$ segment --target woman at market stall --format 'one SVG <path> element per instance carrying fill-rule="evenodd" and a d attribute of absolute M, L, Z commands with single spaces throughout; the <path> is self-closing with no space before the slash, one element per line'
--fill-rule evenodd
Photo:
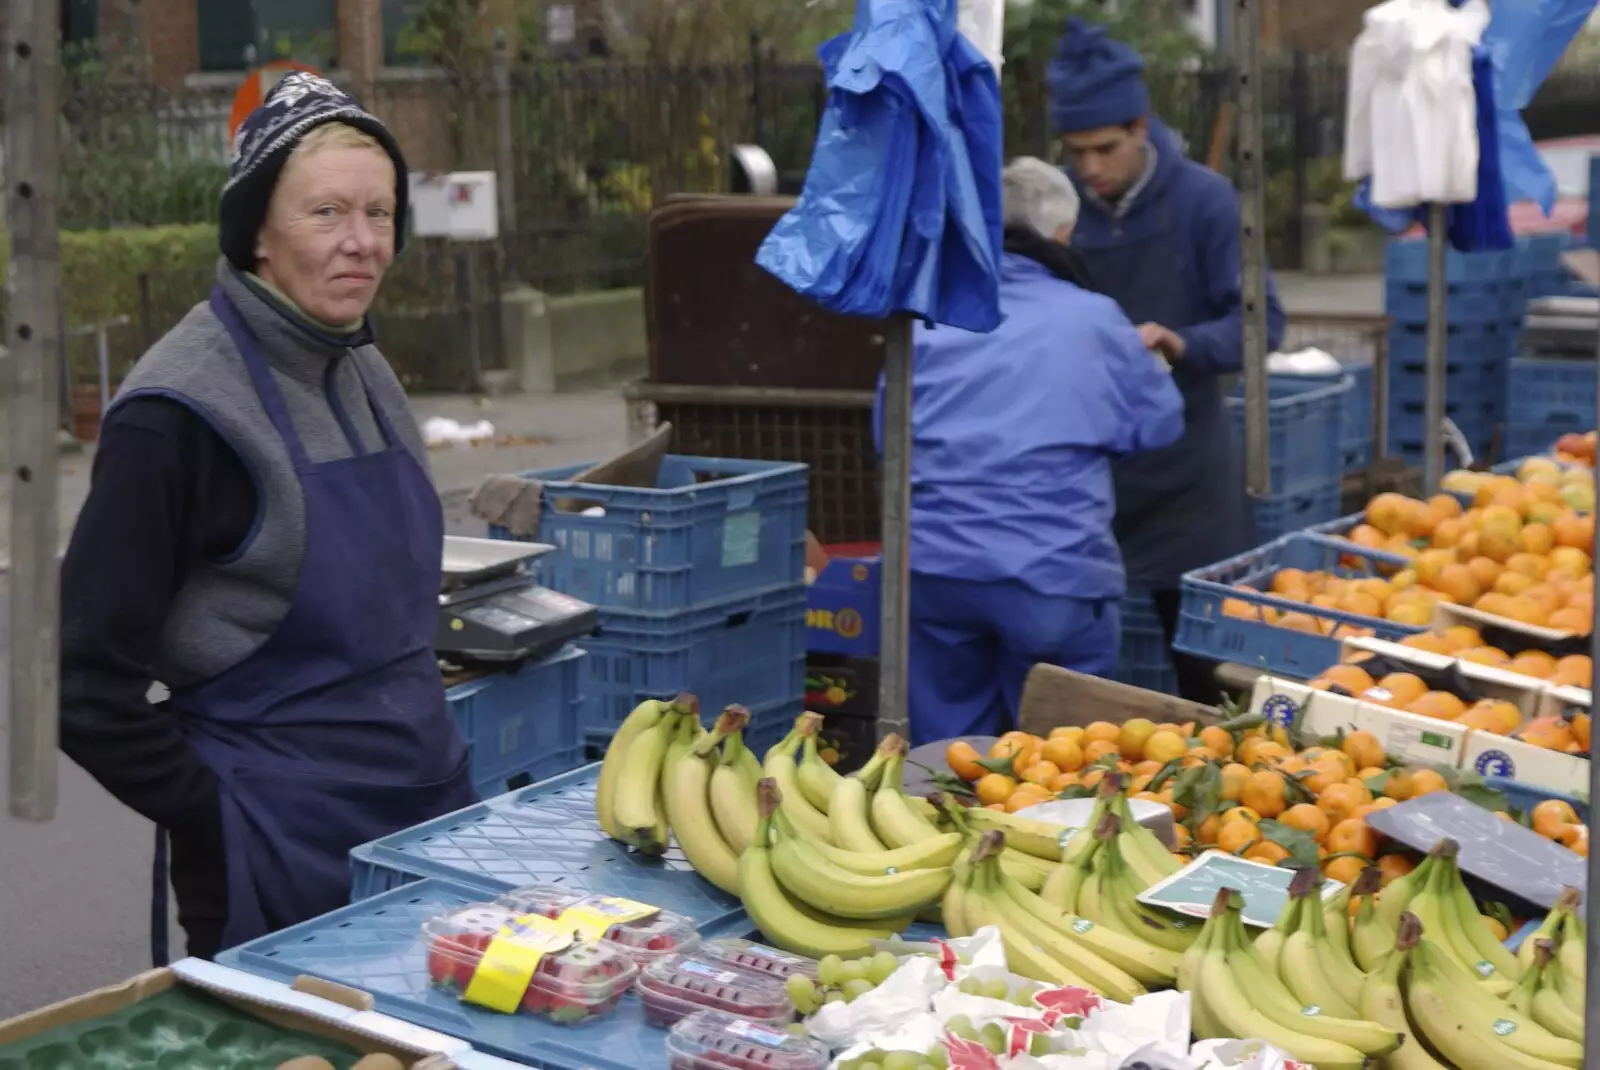
<path fill-rule="evenodd" d="M 909 671 L 909 719 L 913 743 L 998 732 L 1016 717 L 1025 676 L 1039 662 L 1092 674 L 1106 674 L 1114 667 L 1118 643 L 1117 603 L 1124 591 L 1123 565 L 1112 531 L 1112 458 L 1169 445 L 1183 433 L 1183 401 L 1168 372 L 1113 301 L 1089 291 L 1068 246 L 1081 203 L 1070 181 L 1058 168 L 1025 156 L 1003 171 L 1004 248 L 999 295 L 1003 323 L 989 334 L 917 325 L 914 356 Z"/>
<path fill-rule="evenodd" d="M 405 233 L 407 169 L 397 143 L 382 123 L 325 78 L 294 72 L 239 127 L 220 208 L 220 258 L 212 293 L 139 360 L 105 416 L 90 489 L 62 567 L 61 748 L 121 801 L 171 833 L 172 881 L 191 953 L 203 956 L 325 912 L 347 901 L 351 847 L 473 803 L 466 749 L 447 707 L 433 649 L 444 523 L 421 438 L 401 387 L 374 344 L 366 313 Z M 164 702 L 146 699 L 157 680 L 171 691 Z"/>

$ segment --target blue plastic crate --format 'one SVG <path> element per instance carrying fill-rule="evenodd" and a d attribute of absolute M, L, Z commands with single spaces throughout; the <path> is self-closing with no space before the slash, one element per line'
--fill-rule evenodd
<path fill-rule="evenodd" d="M 1548 454 L 1560 432 L 1553 435 L 1545 425 L 1524 425 L 1508 422 L 1503 440 L 1503 453 L 1508 456 L 1520 458 L 1530 456 Z"/>
<path fill-rule="evenodd" d="M 1447 404 L 1478 408 L 1502 403 L 1506 392 L 1508 362 L 1481 364 L 1447 361 L 1445 382 Z M 1392 411 L 1396 406 L 1416 405 L 1420 407 L 1426 400 L 1427 376 L 1424 369 L 1408 365 L 1394 368 L 1390 376 L 1389 403 Z"/>
<path fill-rule="evenodd" d="M 663 460 L 655 489 L 565 482 L 591 466 L 576 465 L 525 473 L 543 484 L 538 540 L 558 547 L 537 563 L 543 584 L 605 609 L 658 613 L 679 612 L 728 598 L 803 581 L 808 469 L 802 464 L 667 455 Z M 490 527 L 491 538 L 511 538 L 504 528 Z M 582 511 L 598 505 L 605 515 L 583 515 Z"/>
<path fill-rule="evenodd" d="M 1511 252 L 1515 271 L 1518 275 L 1529 279 L 1545 274 L 1564 272 L 1561 256 L 1573 246 L 1572 235 L 1566 231 L 1552 231 L 1544 233 L 1517 236 L 1515 248 Z"/>
<path fill-rule="evenodd" d="M 588 654 L 585 693 L 584 735 L 589 743 L 607 740 L 639 701 L 689 691 L 700 697 L 702 711 L 715 712 L 734 702 L 753 708 L 804 697 L 806 642 L 806 591 L 803 583 L 752 596 L 732 599 L 681 614 L 663 615 L 601 612 L 598 632 L 583 641 Z"/>
<path fill-rule="evenodd" d="M 1447 284 L 1446 305 L 1446 322 L 1459 325 L 1497 324 L 1522 314 L 1527 298 L 1521 282 L 1505 279 L 1490 281 L 1452 282 Z M 1390 280 L 1386 286 L 1385 313 L 1394 323 L 1426 325 L 1428 318 L 1428 283 Z"/>
<path fill-rule="evenodd" d="M 1449 282 L 1492 282 L 1514 277 L 1519 274 L 1518 265 L 1511 251 L 1496 251 L 1461 253 L 1454 249 L 1446 249 L 1446 275 Z M 1392 239 L 1386 244 L 1385 277 L 1388 282 L 1426 283 L 1429 272 L 1429 251 L 1426 239 Z"/>
<path fill-rule="evenodd" d="M 1594 426 L 1596 406 L 1596 369 L 1593 361 L 1521 358 L 1510 361 L 1508 375 L 1508 423 L 1527 428 L 1548 428 L 1550 441 L 1569 431 L 1582 431 Z"/>
<path fill-rule="evenodd" d="M 379 1012 L 471 1042 L 477 1050 L 547 1070 L 632 1070 L 666 1066 L 665 1031 L 646 1024 L 637 995 L 629 994 L 611 1015 L 583 1025 L 565 1026 L 528 1014 L 507 1015 L 463 1003 L 452 993 L 430 986 L 422 925 L 435 916 L 482 900 L 480 890 L 446 881 L 430 880 L 394 890 L 219 954 L 218 962 L 269 979 L 290 983 L 305 974 L 369 992 Z M 693 916 L 705 938 L 742 936 L 751 932 L 750 920 L 735 899 L 710 910 L 692 901 L 677 900 L 663 887 L 597 887 Z"/>
<path fill-rule="evenodd" d="M 700 904 L 688 912 L 697 917 L 727 908 L 733 900 L 699 877 L 676 847 L 660 858 L 648 858 L 605 836 L 594 814 L 594 793 L 600 766 L 591 764 L 559 777 L 486 801 L 355 848 L 351 852 L 353 903 L 427 877 L 439 877 L 490 895 L 533 883 L 550 883 L 641 898 L 670 896 L 675 904 Z"/>
<path fill-rule="evenodd" d="M 1341 508 L 1342 484 L 1342 479 L 1319 489 L 1295 495 L 1274 495 L 1255 503 L 1254 510 L 1257 541 L 1264 542 L 1316 525 L 1324 524 L 1337 518 Z"/>
<path fill-rule="evenodd" d="M 1347 472 L 1370 465 L 1374 446 L 1373 416 L 1375 369 L 1371 358 L 1357 361 L 1341 362 L 1343 373 L 1349 375 L 1352 381 L 1351 389 L 1343 396 L 1340 417 L 1340 448 L 1343 470 Z M 1330 382 L 1333 376 L 1313 376 L 1283 375 L 1283 379 L 1300 379 Z"/>
<path fill-rule="evenodd" d="M 451 687 L 446 697 L 469 748 L 470 773 L 480 795 L 500 795 L 514 777 L 541 780 L 564 773 L 583 763 L 581 671 L 585 652 L 570 645 L 554 655 L 507 672 L 498 672 Z"/>
<path fill-rule="evenodd" d="M 1590 155 L 1588 195 L 1589 207 L 1586 225 L 1586 243 L 1591 248 L 1600 247 L 1600 154 Z"/>
<path fill-rule="evenodd" d="M 1453 324 L 1447 324 L 1446 363 L 1494 364 L 1508 361 L 1515 351 L 1516 330 L 1509 324 Z M 1426 368 L 1426 329 L 1424 325 L 1399 323 L 1390 325 L 1388 336 L 1391 382 L 1399 369 L 1414 372 Z"/>
<path fill-rule="evenodd" d="M 1404 559 L 1392 554 L 1365 549 L 1335 538 L 1305 532 L 1293 534 L 1229 560 L 1187 573 L 1182 580 L 1182 605 L 1175 648 L 1203 658 L 1263 668 L 1277 675 L 1309 679 L 1339 659 L 1338 625 L 1372 629 L 1378 638 L 1397 640 L 1425 630 L 1283 600 L 1272 595 L 1236 590 L 1233 585 L 1244 584 L 1261 591 L 1269 590 L 1272 577 L 1282 568 L 1328 571 L 1347 576 L 1372 575 L 1402 567 Z M 1259 616 L 1266 610 L 1300 613 L 1316 621 L 1323 634 L 1296 631 L 1268 623 Z M 1224 602 L 1231 600 L 1249 608 L 1256 616 L 1233 616 L 1223 612 Z"/>
<path fill-rule="evenodd" d="M 1130 587 L 1120 604 L 1120 629 L 1118 659 L 1111 678 L 1123 683 L 1166 694 L 1177 694 L 1176 677 L 1161 621 L 1148 591 Z"/>
<path fill-rule="evenodd" d="M 803 699 L 781 701 L 764 706 L 751 708 L 751 719 L 742 736 L 745 746 L 759 757 L 764 757 L 766 751 L 785 737 L 805 710 Z M 828 725 L 835 719 L 831 718 L 823 725 L 822 736 L 829 737 Z"/>
<path fill-rule="evenodd" d="M 1313 490 L 1341 477 L 1343 470 L 1341 451 L 1341 419 L 1345 398 L 1354 388 L 1354 380 L 1348 374 L 1333 381 L 1312 377 L 1270 376 L 1269 381 L 1269 430 L 1270 483 L 1273 494 L 1292 494 Z M 1242 385 L 1227 402 L 1239 440 L 1243 442 L 1245 410 Z"/>
<path fill-rule="evenodd" d="M 1496 776 L 1485 776 L 1484 781 L 1486 786 L 1505 795 L 1512 808 L 1525 814 L 1542 802 L 1553 800 L 1565 801 L 1573 807 L 1580 821 L 1588 823 L 1590 807 L 1588 803 L 1577 797 L 1556 792 L 1518 780 Z"/>

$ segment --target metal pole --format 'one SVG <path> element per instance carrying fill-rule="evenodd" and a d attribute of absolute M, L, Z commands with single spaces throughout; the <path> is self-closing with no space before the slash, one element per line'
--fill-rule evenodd
<path fill-rule="evenodd" d="M 57 224 L 59 171 L 58 125 L 60 112 L 58 0 L 17 0 L 9 6 L 6 97 L 8 119 L 4 130 L 8 224 L 11 234 L 9 349 L 15 378 L 11 405 L 12 559 L 9 611 L 11 654 L 9 766 L 10 812 L 21 820 L 48 821 L 54 816 L 57 800 L 57 726 L 59 685 L 58 486 L 57 426 L 61 402 L 61 288 Z"/>
<path fill-rule="evenodd" d="M 1249 494 L 1261 498 L 1271 493 L 1268 431 L 1270 390 L 1266 372 L 1268 341 L 1266 271 L 1262 101 L 1260 84 L 1259 11 L 1257 0 L 1237 0 L 1233 19 L 1238 121 L 1237 150 L 1241 229 L 1242 358 L 1245 388 L 1246 474 Z"/>
<path fill-rule="evenodd" d="M 881 612 L 880 670 L 877 723 L 880 738 L 892 733 L 909 738 L 908 677 L 909 573 L 911 497 L 912 406 L 912 326 L 910 318 L 900 315 L 885 322 L 883 429 L 881 498 L 882 507 Z"/>
<path fill-rule="evenodd" d="M 1600 852 L 1590 852 L 1587 863 L 1585 894 L 1582 907 L 1587 922 L 1586 957 L 1586 971 L 1600 970 L 1600 927 L 1594 909 L 1594 891 L 1600 888 Z M 1586 986 L 1584 1020 L 1585 1025 L 1583 1066 L 1600 1068 L 1600 983 Z M 1594 610 L 1590 642 L 1590 658 L 1600 658 L 1600 604 Z M 1591 801 L 1600 797 L 1600 761 L 1591 760 L 1589 776 L 1588 797 Z M 1600 429 L 1600 332 L 1597 332 L 1596 386 L 1597 396 L 1596 427 Z M 1600 551 L 1600 537 L 1591 547 L 1591 561 Z"/>
<path fill-rule="evenodd" d="M 515 248 L 517 239 L 515 185 L 515 170 L 508 43 L 503 29 L 496 29 L 494 40 L 494 80 L 497 98 L 497 181 L 499 224 L 507 284 L 515 285 L 519 278 Z"/>
<path fill-rule="evenodd" d="M 1425 404 L 1424 409 L 1424 494 L 1437 494 L 1443 474 L 1443 422 L 1445 417 L 1448 323 L 1446 237 L 1446 205 L 1431 204 L 1428 216 L 1428 271 Z"/>

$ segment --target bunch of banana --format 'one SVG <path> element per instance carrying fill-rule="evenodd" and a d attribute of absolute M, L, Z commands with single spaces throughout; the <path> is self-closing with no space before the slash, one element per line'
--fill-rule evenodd
<path fill-rule="evenodd" d="M 1429 944 L 1452 960 L 1458 967 L 1474 976 L 1492 993 L 1503 996 L 1511 991 L 1521 971 L 1516 958 L 1484 924 L 1456 863 L 1458 845 L 1454 840 L 1444 839 L 1435 846 L 1424 863 L 1427 873 L 1422 883 L 1414 888 L 1405 909 L 1421 922 Z"/>
<path fill-rule="evenodd" d="M 1290 898 L 1275 927 L 1258 938 L 1263 963 L 1276 966 L 1276 976 L 1301 1005 L 1319 1007 L 1324 1014 L 1347 1020 L 1360 1017 L 1361 988 L 1366 975 L 1353 958 L 1349 943 L 1348 901 L 1325 902 L 1320 894 L 1321 874 L 1312 868 L 1297 871 L 1290 885 Z M 1332 936 L 1338 931 L 1344 939 Z"/>
<path fill-rule="evenodd" d="M 684 693 L 670 702 L 647 700 L 634 709 L 615 733 L 604 758 L 596 790 L 596 817 L 606 834 L 647 854 L 658 855 L 667 851 L 669 837 L 662 795 L 662 782 L 669 749 L 680 738 L 680 728 L 692 742 L 702 731 L 698 715 L 698 699 Z"/>
<path fill-rule="evenodd" d="M 1351 949 L 1353 958 L 1363 972 L 1370 974 L 1383 967 L 1395 948 L 1397 932 L 1379 912 L 1376 905 L 1382 881 L 1382 872 L 1376 867 L 1366 867 L 1350 888 L 1351 896 L 1357 903 L 1356 911 L 1351 927 Z"/>
<path fill-rule="evenodd" d="M 740 895 L 748 914 L 769 942 L 792 952 L 816 958 L 831 954 L 846 958 L 870 957 L 878 950 L 873 944 L 909 927 L 916 911 L 942 897 L 952 875 L 947 865 L 863 875 L 840 866 L 814 842 L 789 825 L 781 787 L 776 778 L 768 777 L 758 782 L 758 822 L 753 841 L 738 862 Z"/>
<path fill-rule="evenodd" d="M 1265 1040 L 1287 1052 L 1297 1060 L 1314 1064 L 1321 1070 L 1357 1070 L 1371 1057 L 1384 1056 L 1401 1048 L 1404 1038 L 1397 1030 L 1358 1015 L 1338 1016 L 1321 1007 L 1309 1006 L 1282 981 L 1247 935 L 1241 916 L 1243 898 L 1236 890 L 1220 889 L 1207 920 L 1194 944 L 1184 953 L 1179 969 L 1178 986 L 1190 994 L 1193 1030 L 1200 1039 L 1244 1038 Z"/>
<path fill-rule="evenodd" d="M 813 737 L 823 721 L 821 716 L 810 712 L 801 715 L 788 735 L 768 751 L 762 763 L 763 776 L 775 780 L 779 788 L 784 817 L 808 838 L 829 844 L 833 843 L 828 814 L 809 799 L 801 784 L 800 759 L 806 739 Z"/>
<path fill-rule="evenodd" d="M 1023 841 L 1061 833 L 1059 828 L 1015 816 L 977 808 L 968 809 L 962 801 L 950 794 L 939 794 L 935 798 L 946 820 L 961 836 L 968 854 L 973 850 L 985 830 L 975 819 L 979 813 L 1007 818 L 1015 824 L 1000 828 L 996 822 L 983 822 L 988 831 L 1000 831 L 1006 836 L 1006 842 L 998 851 L 998 864 L 1007 876 L 1031 892 L 1038 892 L 1055 866 L 1036 855 L 1013 847 L 1009 842 L 1013 834 Z"/>
<path fill-rule="evenodd" d="M 1545 939 L 1535 941 L 1536 949 L 1534 965 L 1524 972 L 1516 987 L 1508 998 L 1508 1002 L 1514 1009 L 1527 1016 L 1553 1034 L 1582 1044 L 1584 1037 L 1584 1013 L 1582 983 L 1572 984 L 1567 965 L 1560 961 L 1556 942 Z M 1576 962 L 1581 967 L 1584 962 L 1582 948 L 1576 947 Z"/>
<path fill-rule="evenodd" d="M 1180 955 L 1191 947 L 1199 935 L 1201 924 L 1181 915 L 1143 905 L 1137 899 L 1151 884 L 1138 874 L 1123 851 L 1137 842 L 1125 834 L 1122 821 L 1115 812 L 1107 812 L 1093 832 L 1092 842 L 1069 862 L 1064 856 L 1060 870 L 1048 880 L 1042 896 L 1048 904 L 1141 942 Z"/>
<path fill-rule="evenodd" d="M 736 747 L 743 747 L 737 740 L 750 715 L 746 708 L 732 704 L 724 710 L 711 733 L 696 734 L 689 718 L 683 718 L 667 753 L 661 785 L 664 813 L 673 837 L 698 875 L 730 894 L 739 895 L 739 859 L 755 835 L 756 816 L 754 795 L 728 763 L 722 747 L 732 738 Z M 712 785 L 716 775 L 727 767 L 731 790 L 719 804 Z"/>
<path fill-rule="evenodd" d="M 1477 973 L 1459 964 L 1443 946 L 1428 937 L 1425 923 L 1409 912 L 1402 916 L 1395 952 L 1368 981 L 1362 1000 L 1382 1003 L 1389 1021 L 1398 1021 L 1396 1006 L 1419 1044 L 1406 1045 L 1387 1059 L 1390 1070 L 1576 1070 L 1583 1068 L 1582 1044 L 1543 1025 L 1535 1014 L 1519 1009 L 1516 1002 L 1528 1002 L 1547 990 L 1555 1002 L 1546 997 L 1540 1005 L 1545 1014 L 1556 1014 L 1556 1003 L 1569 1010 L 1558 990 L 1545 989 L 1540 978 L 1510 990 L 1511 1001 L 1497 996 Z M 1570 1029 L 1572 1020 L 1564 1013 L 1558 1021 Z M 1539 948 L 1535 946 L 1534 969 L 1539 967 Z"/>

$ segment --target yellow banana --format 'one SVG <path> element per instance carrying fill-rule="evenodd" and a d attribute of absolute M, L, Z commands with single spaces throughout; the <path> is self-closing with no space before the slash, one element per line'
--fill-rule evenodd
<path fill-rule="evenodd" d="M 1447 911 L 1453 914 L 1464 939 L 1458 941 L 1462 951 L 1476 952 L 1478 962 L 1472 964 L 1476 972 L 1483 973 L 1483 962 L 1508 981 L 1516 981 L 1521 971 L 1515 956 L 1493 934 L 1483 922 L 1482 916 L 1463 880 L 1454 854 L 1442 858 L 1442 871 L 1438 878 L 1438 893 L 1446 902 Z"/>
<path fill-rule="evenodd" d="M 1409 1006 L 1416 1007 L 1416 993 L 1419 982 L 1446 996 L 1454 1009 L 1452 1015 L 1470 1019 L 1479 1024 L 1473 1028 L 1494 1038 L 1498 1047 L 1540 1062 L 1565 1066 L 1578 1070 L 1583 1066 L 1582 1045 L 1553 1034 L 1486 988 L 1471 971 L 1459 965 L 1427 938 L 1425 929 L 1424 936 L 1412 953 L 1410 966 L 1411 986 L 1407 993 Z M 1439 1041 L 1426 1022 L 1418 1017 L 1417 1023 L 1442 1055 L 1454 1062 L 1460 1062 Z M 1461 1064 L 1461 1070 L 1473 1070 L 1469 1064 Z"/>
<path fill-rule="evenodd" d="M 732 895 L 739 895 L 739 855 L 719 833 L 710 807 L 709 788 L 715 758 L 702 756 L 691 751 L 677 759 L 676 763 L 666 770 L 665 798 L 668 820 L 674 839 L 698 875 Z"/>
<path fill-rule="evenodd" d="M 1410 977 L 1404 994 L 1409 1017 L 1427 1043 L 1458 1070 L 1554 1070 L 1558 1066 L 1582 1067 L 1582 1051 L 1579 1045 L 1556 1037 L 1527 1019 L 1523 1019 L 1549 1041 L 1564 1043 L 1577 1051 L 1575 1060 L 1558 1061 L 1527 1053 L 1520 1045 L 1528 1044 L 1527 1030 L 1509 1016 L 1521 1017 L 1507 1005 L 1495 1000 L 1500 1005 L 1485 1015 L 1473 1000 L 1463 998 L 1460 986 L 1439 980 L 1431 965 L 1423 966 L 1423 952 L 1433 946 L 1424 940 L 1410 959 Z"/>
<path fill-rule="evenodd" d="M 972 826 L 980 832 L 994 829 L 1004 833 L 1006 848 L 1051 863 L 1059 862 L 1065 845 L 1076 830 L 981 807 L 966 810 L 964 815 Z M 1046 866 L 1047 873 L 1054 866 Z"/>
<path fill-rule="evenodd" d="M 951 880 L 949 868 L 908 870 L 890 875 L 866 876 L 835 865 L 804 841 L 780 835 L 770 849 L 771 867 L 780 884 L 795 898 L 829 914 L 844 918 L 867 920 L 915 913 L 940 899 Z"/>
<path fill-rule="evenodd" d="M 1101 848 L 1097 876 L 1100 886 L 1099 896 L 1103 906 L 1116 916 L 1119 923 L 1113 927 L 1154 945 L 1180 954 L 1195 942 L 1201 927 L 1199 923 L 1177 914 L 1157 910 L 1139 903 L 1136 897 L 1144 891 L 1144 886 L 1122 859 L 1116 833 L 1117 817 L 1109 816 L 1098 833 L 1105 841 Z"/>
<path fill-rule="evenodd" d="M 1300 915 L 1300 929 L 1308 937 L 1318 978 L 1313 989 L 1326 1007 L 1330 997 L 1337 997 L 1338 1015 L 1345 1017 L 1357 1017 L 1361 990 L 1365 975 L 1350 956 L 1347 941 L 1342 945 L 1329 935 L 1326 926 L 1326 908 L 1320 897 L 1321 875 L 1313 870 L 1302 870 L 1297 880 L 1306 900 Z M 1286 975 L 1296 967 L 1288 961 L 1290 943 L 1295 940 L 1292 934 L 1285 946 L 1281 975 Z M 1341 907 L 1340 926 L 1347 915 L 1347 907 Z"/>
<path fill-rule="evenodd" d="M 1000 881 L 1000 887 L 1013 904 L 1068 939 L 1077 942 L 1144 985 L 1171 985 L 1176 978 L 1181 955 L 1098 925 L 1088 919 L 1060 911 L 1036 894 L 1007 878 Z"/>
<path fill-rule="evenodd" d="M 671 713 L 639 734 L 628 748 L 615 791 L 614 819 L 621 840 L 643 850 L 664 852 L 666 845 L 661 830 L 664 820 L 657 804 L 661 774 L 667 751 L 680 721 L 680 715 Z"/>
<path fill-rule="evenodd" d="M 619 830 L 614 819 L 614 803 L 620 770 L 624 764 L 626 752 L 638 736 L 658 723 L 671 704 L 652 699 L 642 702 L 633 709 L 613 736 L 606 750 L 596 788 L 596 814 L 598 822 L 606 835 L 614 839 L 620 839 Z"/>
<path fill-rule="evenodd" d="M 803 736 L 802 753 L 797 766 L 797 777 L 802 790 L 813 807 L 824 813 L 829 811 L 832 794 L 843 777 L 822 759 L 819 753 L 815 733 L 811 732 Z"/>
<path fill-rule="evenodd" d="M 869 788 L 877 782 L 883 765 L 882 754 L 874 756 L 863 769 L 853 776 L 839 777 L 833 788 L 833 796 L 826 808 L 831 838 L 834 844 L 847 851 L 873 854 L 882 853 L 887 849 L 872 831 L 869 815 Z"/>
<path fill-rule="evenodd" d="M 1569 887 L 1563 889 L 1554 906 L 1546 916 L 1536 931 L 1528 936 L 1519 947 L 1517 954 L 1519 973 L 1532 968 L 1536 962 L 1537 945 L 1540 940 L 1558 941 L 1561 937 L 1564 918 L 1579 904 L 1581 894 L 1577 888 Z"/>
<path fill-rule="evenodd" d="M 1134 819 L 1128 797 L 1120 791 L 1111 800 L 1110 809 L 1119 817 L 1123 854 L 1148 887 L 1178 872 L 1183 866 L 1154 833 Z"/>
<path fill-rule="evenodd" d="M 1203 1040 L 1227 1039 L 1230 1035 L 1210 1007 L 1198 983 L 1200 967 L 1216 933 L 1210 925 L 1202 928 L 1202 935 L 1181 957 L 1176 986 L 1178 990 L 1189 994 L 1191 1011 L 1191 1029 L 1196 1038 Z"/>
<path fill-rule="evenodd" d="M 1398 1050 L 1386 1054 L 1383 1061 L 1384 1070 L 1450 1070 L 1434 1058 L 1415 1035 L 1407 1016 L 1400 980 L 1416 937 L 1413 930 L 1405 947 L 1398 951 L 1393 948 L 1379 969 L 1369 975 L 1363 983 L 1360 1009 L 1363 1017 L 1404 1037 Z"/>
<path fill-rule="evenodd" d="M 708 790 L 709 803 L 716 827 L 733 851 L 740 856 L 754 841 L 759 820 L 755 803 L 754 789 L 746 780 L 737 767 L 737 754 L 729 751 L 730 744 L 742 750 L 736 734 L 723 742 L 722 756 L 711 773 Z"/>
<path fill-rule="evenodd" d="M 1354 961 L 1368 975 L 1379 968 L 1394 951 L 1397 933 L 1377 911 L 1375 886 L 1381 882 L 1381 874 L 1374 866 L 1364 870 L 1353 887 L 1353 893 L 1359 900 L 1351 936 L 1351 948 Z"/>
<path fill-rule="evenodd" d="M 992 902 L 988 894 L 994 863 L 985 864 L 991 853 L 999 850 L 1001 834 L 991 831 L 984 834 L 974 852 L 972 881 L 965 894 L 964 916 L 968 925 L 974 930 L 992 925 L 998 928 L 1006 955 L 1007 967 L 1014 973 L 1048 984 L 1060 986 L 1070 985 L 1098 991 L 1087 979 L 1074 972 L 1019 931 L 1009 917 Z"/>
<path fill-rule="evenodd" d="M 1228 1036 L 1260 1039 L 1281 1049 L 1298 1061 L 1309 1063 L 1319 1070 L 1363 1070 L 1367 1056 L 1350 1045 L 1284 1028 L 1257 1008 L 1251 994 L 1242 987 L 1231 968 L 1232 955 L 1218 945 L 1214 936 L 1213 943 L 1201 957 L 1196 988 L 1204 993 L 1206 1003 Z"/>
<path fill-rule="evenodd" d="M 1359 1012 L 1335 987 L 1325 973 L 1319 947 L 1305 928 L 1289 935 L 1284 941 L 1278 964 L 1278 975 L 1301 1006 L 1320 1008 L 1321 1012 L 1340 1018 L 1351 1019 L 1358 1017 Z"/>
<path fill-rule="evenodd" d="M 962 851 L 963 838 L 956 832 L 942 834 L 939 838 L 918 843 L 905 848 L 868 853 L 852 851 L 813 841 L 807 841 L 827 859 L 842 868 L 865 875 L 879 875 L 907 870 L 943 868 L 950 865 Z"/>
<path fill-rule="evenodd" d="M 832 839 L 827 815 L 816 809 L 805 797 L 798 784 L 795 754 L 800 745 L 800 737 L 792 735 L 767 753 L 763 768 L 765 775 L 777 782 L 781 795 L 783 811 L 788 820 L 802 830 L 807 837 L 831 843 Z"/>
<path fill-rule="evenodd" d="M 1025 909 L 1020 909 L 1015 899 L 1005 889 L 1003 876 L 990 875 L 982 894 L 987 895 L 991 909 L 1014 927 L 1019 937 L 1026 939 L 1076 974 L 1086 979 L 1096 991 L 1109 998 L 1125 1003 L 1149 991 L 1141 981 L 1085 944 L 1070 937 Z"/>
<path fill-rule="evenodd" d="M 820 921 L 791 902 L 772 871 L 769 843 L 773 815 L 780 805 L 779 786 L 770 777 L 759 784 L 760 821 L 755 841 L 740 859 L 739 875 L 742 901 L 751 920 L 768 941 L 785 950 L 815 958 L 834 953 L 843 958 L 861 958 L 875 953 L 873 939 L 887 939 L 893 932 L 886 928 L 879 930 L 832 925 Z"/>
<path fill-rule="evenodd" d="M 1382 919 L 1392 928 L 1398 931 L 1401 916 L 1409 910 L 1410 902 L 1427 883 L 1433 866 L 1433 857 L 1430 853 L 1415 869 L 1391 882 L 1383 888 L 1377 899 L 1377 910 Z"/>
<path fill-rule="evenodd" d="M 951 864 L 952 879 L 941 901 L 941 910 L 947 935 L 956 938 L 971 936 L 972 932 L 966 924 L 965 908 L 966 890 L 971 877 L 971 866 L 967 856 L 964 852 Z"/>
<path fill-rule="evenodd" d="M 904 743 L 891 735 L 884 745 L 889 746 L 891 742 L 898 743 L 898 749 L 891 749 L 882 780 L 871 799 L 870 812 L 873 830 L 879 839 L 889 848 L 900 848 L 940 836 L 939 830 L 914 811 L 900 789 Z"/>

